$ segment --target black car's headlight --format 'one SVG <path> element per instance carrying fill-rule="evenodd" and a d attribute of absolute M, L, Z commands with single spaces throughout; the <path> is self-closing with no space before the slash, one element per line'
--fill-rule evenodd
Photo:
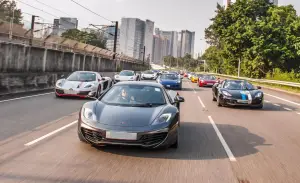
<path fill-rule="evenodd" d="M 225 91 L 222 91 L 222 93 L 226 96 L 232 96 L 229 92 Z"/>
<path fill-rule="evenodd" d="M 154 125 L 159 124 L 170 122 L 168 121 L 171 119 L 172 115 L 171 113 L 165 113 L 161 115 L 157 118 L 155 120 L 152 124 Z"/>
<path fill-rule="evenodd" d="M 258 92 L 255 96 L 255 98 L 261 98 L 262 97 L 262 93 L 260 92 Z"/>
<path fill-rule="evenodd" d="M 87 119 L 88 120 L 96 121 L 96 116 L 92 110 L 88 108 L 83 108 L 82 113 L 83 117 Z"/>

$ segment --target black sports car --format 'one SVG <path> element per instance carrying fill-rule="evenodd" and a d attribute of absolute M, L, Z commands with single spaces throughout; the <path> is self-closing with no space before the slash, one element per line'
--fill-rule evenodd
<path fill-rule="evenodd" d="M 164 148 L 171 147 L 178 148 L 178 128 L 180 125 L 180 117 L 179 110 L 180 102 L 184 102 L 184 98 L 179 96 L 177 92 L 171 90 L 167 91 L 159 83 L 141 82 L 132 82 L 121 82 L 116 84 L 96 100 L 84 104 L 80 111 L 78 123 L 78 135 L 80 140 L 95 145 L 124 145 L 139 146 L 149 148 L 154 148 L 162 147 Z"/>
<path fill-rule="evenodd" d="M 213 101 L 217 101 L 217 105 L 220 106 L 249 106 L 259 108 L 263 108 L 263 104 L 264 96 L 263 92 L 259 90 L 262 87 L 255 87 L 250 83 L 246 81 L 242 80 L 225 80 L 221 83 L 217 83 L 212 87 Z"/>

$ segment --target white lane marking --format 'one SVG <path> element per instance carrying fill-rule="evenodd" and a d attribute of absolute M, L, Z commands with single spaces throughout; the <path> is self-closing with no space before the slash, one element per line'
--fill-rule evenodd
<path fill-rule="evenodd" d="M 272 104 L 279 107 L 281 106 L 278 104 Z"/>
<path fill-rule="evenodd" d="M 205 108 L 205 106 L 200 97 L 198 95 L 198 99 L 203 108 Z"/>
<path fill-rule="evenodd" d="M 226 152 L 228 157 L 230 161 L 236 161 L 236 159 L 230 149 L 222 135 L 214 121 L 211 116 L 208 116 L 209 120 L 213 127 L 223 147 Z"/>
<path fill-rule="evenodd" d="M 191 83 L 188 83 L 189 87 L 192 88 L 195 94 L 197 93 L 194 88 L 189 84 Z"/>
<path fill-rule="evenodd" d="M 285 110 L 292 111 L 292 109 L 284 107 Z"/>
<path fill-rule="evenodd" d="M 0 103 L 11 101 L 19 100 L 22 99 L 35 97 L 51 94 L 55 93 L 53 92 L 49 92 L 51 93 L 45 93 L 41 94 L 33 95 L 22 97 L 16 98 L 5 100 L 0 101 Z"/>
<path fill-rule="evenodd" d="M 43 136 L 32 141 L 25 144 L 23 145 L 28 146 L 29 146 L 34 144 L 42 140 L 55 134 L 56 133 L 57 133 L 77 123 L 77 119 L 76 121 L 74 121 L 69 124 L 62 127 L 47 134 Z"/>
<path fill-rule="evenodd" d="M 267 100 L 266 100 L 263 101 L 269 103 L 271 102 Z"/>
<path fill-rule="evenodd" d="M 300 115 L 300 112 L 296 113 Z"/>
<path fill-rule="evenodd" d="M 278 97 L 270 94 L 264 93 L 266 95 L 279 99 L 283 101 L 288 102 L 292 104 L 300 106 L 300 103 L 293 102 L 289 100 Z"/>

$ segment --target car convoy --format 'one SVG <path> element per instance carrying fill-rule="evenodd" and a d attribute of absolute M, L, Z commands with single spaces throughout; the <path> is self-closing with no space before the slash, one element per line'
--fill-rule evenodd
<path fill-rule="evenodd" d="M 85 71 L 78 71 L 74 72 L 67 77 L 57 81 L 55 87 L 55 97 L 61 97 L 68 96 L 84 98 L 91 98 L 95 101 L 86 102 L 80 109 L 78 123 L 78 136 L 80 141 L 94 145 L 115 145 L 138 146 L 148 148 L 178 148 L 179 136 L 178 130 L 180 126 L 180 103 L 184 102 L 184 98 L 179 95 L 175 90 L 181 90 L 183 77 L 189 78 L 192 83 L 196 83 L 200 87 L 212 87 L 212 99 L 216 102 L 217 106 L 248 106 L 258 108 L 263 108 L 264 95 L 260 87 L 256 87 L 247 81 L 241 80 L 226 79 L 222 81 L 214 76 L 209 74 L 198 74 L 191 72 L 186 72 L 147 70 L 140 74 L 132 70 L 124 70 L 119 73 L 115 73 L 113 79 L 104 76 L 97 72 Z M 154 80 L 157 82 L 147 82 L 142 80 Z"/>

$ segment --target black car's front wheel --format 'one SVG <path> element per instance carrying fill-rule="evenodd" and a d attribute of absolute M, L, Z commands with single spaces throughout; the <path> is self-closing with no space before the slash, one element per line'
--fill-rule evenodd
<path fill-rule="evenodd" d="M 177 132 L 176 137 L 176 141 L 169 147 L 177 149 L 179 145 L 179 140 L 178 142 L 179 136 L 178 129 L 177 131 L 176 134 Z"/>
<path fill-rule="evenodd" d="M 217 105 L 218 107 L 222 107 L 222 104 L 220 102 L 220 98 L 218 96 L 216 100 L 217 101 Z"/>

